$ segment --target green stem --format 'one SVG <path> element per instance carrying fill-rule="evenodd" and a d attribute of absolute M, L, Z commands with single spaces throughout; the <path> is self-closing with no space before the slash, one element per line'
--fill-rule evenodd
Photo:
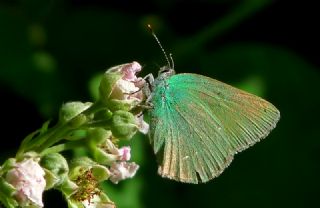
<path fill-rule="evenodd" d="M 44 133 L 39 135 L 34 138 L 30 139 L 30 138 L 25 142 L 22 143 L 25 144 L 19 148 L 18 154 L 22 154 L 24 152 L 31 151 L 42 152 L 42 151 L 60 141 L 73 130 L 74 130 L 78 128 L 82 128 L 80 127 L 73 128 L 71 124 L 73 120 L 72 118 L 71 120 L 65 123 L 58 123 L 53 127 L 49 129 Z M 99 102 L 94 103 L 94 104 L 84 111 L 81 114 L 86 116 L 89 120 L 91 114 L 92 114 L 100 110 L 105 108 L 105 106 Z M 76 117 L 80 115 L 79 113 L 74 119 L 76 119 Z M 83 124 L 84 125 L 87 123 Z"/>
<path fill-rule="evenodd" d="M 65 125 L 63 125 L 54 132 L 51 136 L 46 138 L 46 140 L 36 147 L 36 152 L 41 152 L 45 149 L 53 145 L 61 140 L 68 134 L 69 134 L 71 130 L 72 132 L 72 128 L 68 125 L 68 121 Z"/>
<path fill-rule="evenodd" d="M 65 137 L 71 132 L 69 131 L 75 130 L 79 128 L 81 128 L 89 122 L 90 121 L 88 121 L 75 129 L 69 124 L 73 122 L 72 121 L 77 119 L 77 116 L 81 115 L 79 114 L 75 117 L 61 126 L 55 133 L 49 137 L 36 149 L 38 151 L 36 152 L 41 152 L 47 148 L 48 148 L 61 140 Z M 105 108 L 100 102 L 97 102 L 95 103 L 87 109 L 81 113 L 83 115 L 87 117 L 88 119 L 90 116 L 90 114 L 92 114 L 96 112 Z"/>
<path fill-rule="evenodd" d="M 47 139 L 53 135 L 62 128 L 62 125 L 58 123 L 58 124 L 49 129 L 44 133 L 39 135 L 32 139 L 28 142 L 24 144 L 24 141 L 22 142 L 24 145 L 20 147 L 19 151 L 18 149 L 18 154 L 22 154 L 24 152 L 30 151 L 37 147 L 39 145 L 46 141 Z"/>
<path fill-rule="evenodd" d="M 47 154 L 52 153 L 56 153 L 72 149 L 79 147 L 87 146 L 85 145 L 84 145 L 82 141 L 71 141 L 73 142 L 69 142 L 62 144 L 57 145 L 44 149 L 40 154 L 41 157 Z"/>

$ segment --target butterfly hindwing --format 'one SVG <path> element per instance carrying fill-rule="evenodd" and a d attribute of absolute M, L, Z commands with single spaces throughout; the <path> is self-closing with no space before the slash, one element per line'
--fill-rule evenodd
<path fill-rule="evenodd" d="M 248 147 L 258 141 L 266 137 L 269 132 L 274 128 L 280 116 L 279 111 L 270 103 L 258 97 L 213 79 L 204 76 L 193 74 L 178 74 L 160 82 L 153 93 L 151 101 L 154 107 L 150 112 L 151 117 L 150 126 L 150 139 L 159 161 L 159 175 L 183 182 L 192 183 L 206 182 L 220 174 L 230 163 L 234 154 Z"/>

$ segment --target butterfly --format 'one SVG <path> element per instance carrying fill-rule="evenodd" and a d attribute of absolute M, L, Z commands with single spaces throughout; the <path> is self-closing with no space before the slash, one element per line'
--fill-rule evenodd
<path fill-rule="evenodd" d="M 161 68 L 156 79 L 150 79 L 149 84 L 150 92 L 147 101 L 152 106 L 148 111 L 150 118 L 150 127 L 149 134 L 150 142 L 157 157 L 159 165 L 158 172 L 161 176 L 181 182 L 198 184 L 206 182 L 220 175 L 231 162 L 235 154 L 246 149 L 267 136 L 276 125 L 280 117 L 280 112 L 276 107 L 267 101 L 259 97 L 226 84 L 217 80 L 197 74 L 187 73 L 175 74 L 173 66 L 165 55 L 169 65 Z M 164 51 L 157 38 L 153 33 L 162 50 Z"/>

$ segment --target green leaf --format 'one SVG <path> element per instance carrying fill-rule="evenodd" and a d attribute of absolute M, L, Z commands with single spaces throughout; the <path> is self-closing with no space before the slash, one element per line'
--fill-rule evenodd
<path fill-rule="evenodd" d="M 51 120 L 49 120 L 45 122 L 42 126 L 39 132 L 40 134 L 41 135 L 47 131 L 48 129 L 49 123 L 50 125 Z"/>

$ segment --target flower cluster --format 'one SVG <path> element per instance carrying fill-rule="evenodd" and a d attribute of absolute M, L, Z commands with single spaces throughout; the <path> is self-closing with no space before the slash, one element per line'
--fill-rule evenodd
<path fill-rule="evenodd" d="M 94 103 L 71 102 L 63 105 L 60 110 L 58 123 L 50 129 L 48 122 L 43 125 L 41 129 L 27 136 L 22 143 L 16 157 L 7 160 L 0 168 L 0 201 L 7 207 L 43 207 L 42 196 L 44 191 L 53 188 L 61 191 L 68 202 L 68 206 L 73 208 L 92 207 L 116 207 L 113 203 L 101 189 L 99 185 L 102 181 L 108 180 L 116 184 L 135 175 L 139 167 L 136 163 L 130 162 L 131 156 L 131 150 L 130 146 L 119 147 L 119 140 L 130 140 L 138 131 L 146 134 L 150 126 L 144 121 L 140 105 L 145 99 L 142 89 L 145 83 L 144 79 L 135 75 L 142 69 L 139 63 L 134 62 L 109 68 L 104 74 L 100 83 L 99 91 L 100 99 Z M 87 156 L 74 158 L 69 162 L 61 153 L 65 150 L 80 148 L 87 150 Z"/>

